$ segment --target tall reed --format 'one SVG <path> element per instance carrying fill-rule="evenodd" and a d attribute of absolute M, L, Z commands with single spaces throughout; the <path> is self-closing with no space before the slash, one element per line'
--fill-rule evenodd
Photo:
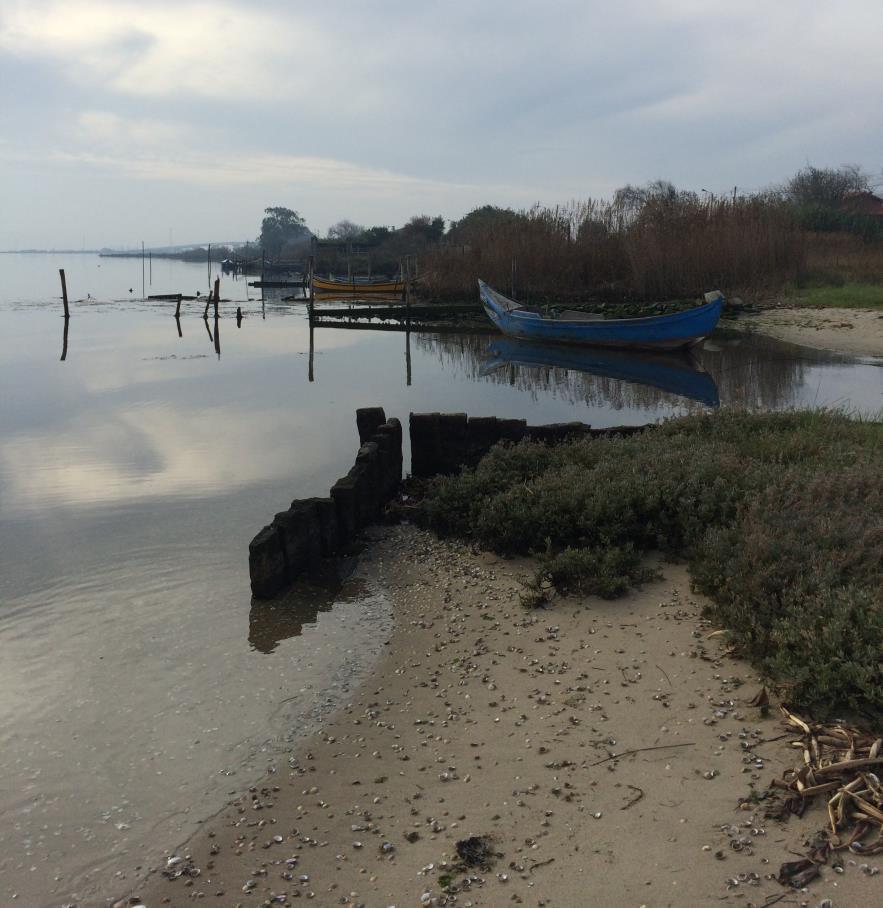
<path fill-rule="evenodd" d="M 762 196 L 731 199 L 700 198 L 691 193 L 649 196 L 637 204 L 618 197 L 613 202 L 591 198 L 553 207 L 539 205 L 517 212 L 506 212 L 462 229 L 454 228 L 445 243 L 426 251 L 421 258 L 421 277 L 430 295 L 473 294 L 478 277 L 501 289 L 511 288 L 514 262 L 516 296 L 526 299 L 587 296 L 614 299 L 668 299 L 695 295 L 718 287 L 730 293 L 753 289 L 772 289 L 797 280 L 805 261 L 805 237 L 791 210 L 777 198 Z"/>

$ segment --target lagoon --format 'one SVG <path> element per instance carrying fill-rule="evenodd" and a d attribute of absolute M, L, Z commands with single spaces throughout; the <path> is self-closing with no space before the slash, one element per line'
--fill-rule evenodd
<path fill-rule="evenodd" d="M 392 619 L 386 599 L 358 577 L 300 590 L 269 611 L 250 602 L 246 545 L 256 531 L 293 498 L 321 494 L 351 465 L 357 442 L 354 412 L 360 406 L 381 405 L 405 424 L 409 412 L 438 410 L 525 418 L 531 423 L 581 420 L 597 427 L 648 422 L 708 406 L 708 391 L 691 397 L 678 386 L 600 364 L 545 359 L 534 351 L 501 354 L 495 335 L 317 329 L 311 333 L 305 308 L 222 277 L 221 321 L 202 321 L 202 303 L 185 303 L 178 333 L 173 303 L 141 301 L 141 260 L 38 254 L 0 256 L 0 775 L 0 901 L 39 906 L 115 898 L 238 791 L 285 760 L 287 747 L 337 705 L 376 659 Z M 721 405 L 777 409 L 834 405 L 867 414 L 879 413 L 883 374 L 877 364 L 781 344 L 758 335 L 721 331 L 705 342 L 686 371 L 709 378 Z M 214 274 L 201 265 L 157 259 L 147 293 L 205 293 Z M 57 274 L 66 268 L 72 314 L 65 341 Z"/>

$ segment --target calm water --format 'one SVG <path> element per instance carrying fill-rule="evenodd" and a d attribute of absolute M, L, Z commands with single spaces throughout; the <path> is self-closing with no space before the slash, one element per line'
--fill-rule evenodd
<path fill-rule="evenodd" d="M 372 663 L 390 624 L 389 604 L 358 577 L 301 590 L 276 607 L 251 605 L 245 548 L 256 531 L 292 498 L 323 493 L 351 464 L 356 448 L 355 408 L 378 403 L 405 422 L 411 410 L 462 410 L 475 415 L 519 416 L 537 423 L 579 419 L 598 426 L 642 423 L 720 402 L 774 408 L 832 404 L 877 414 L 883 388 L 881 368 L 728 332 L 713 337 L 692 361 L 589 356 L 574 361 L 557 352 L 506 343 L 492 336 L 315 329 L 312 341 L 304 307 L 246 297 L 245 282 L 223 279 L 220 333 L 201 319 L 202 305 L 185 302 L 179 333 L 171 303 L 141 303 L 141 262 L 88 256 L 0 255 L 0 810 L 0 902 L 28 905 L 96 904 L 125 890 L 138 872 L 187 836 L 234 791 L 271 766 L 285 766 L 283 746 L 312 728 Z M 210 279 L 205 266 L 156 261 L 148 292 L 205 292 Z M 65 350 L 57 270 L 65 266 L 73 305 Z M 239 328 L 233 315 L 238 304 L 246 314 Z"/>

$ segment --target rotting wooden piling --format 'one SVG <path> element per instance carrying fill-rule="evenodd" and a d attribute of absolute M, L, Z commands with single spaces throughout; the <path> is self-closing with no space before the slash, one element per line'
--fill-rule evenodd
<path fill-rule="evenodd" d="M 249 546 L 249 569 L 253 596 L 267 599 L 304 574 L 314 571 L 320 558 L 334 556 L 352 542 L 361 529 L 380 518 L 383 507 L 398 489 L 402 475 L 402 429 L 398 419 L 387 419 L 382 408 L 365 408 L 356 413 L 360 444 L 355 464 L 348 473 L 334 484 L 328 497 L 293 501 L 288 511 L 277 514 L 271 526 L 260 531 Z"/>

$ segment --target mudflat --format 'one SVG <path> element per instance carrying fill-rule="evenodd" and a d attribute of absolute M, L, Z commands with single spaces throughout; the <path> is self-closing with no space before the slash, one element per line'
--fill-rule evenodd
<path fill-rule="evenodd" d="M 741 802 L 799 759 L 773 710 L 767 717 L 747 704 L 760 687 L 753 668 L 724 650 L 723 637 L 703 620 L 684 566 L 661 564 L 664 577 L 619 600 L 562 598 L 539 610 L 527 610 L 519 603 L 520 581 L 531 563 L 478 554 L 408 526 L 375 530 L 363 564 L 369 582 L 385 588 L 395 604 L 396 624 L 385 655 L 352 701 L 263 781 L 230 802 L 193 840 L 169 851 L 169 859 L 139 891 L 145 905 L 286 905 L 309 899 L 322 906 L 500 905 L 563 906 L 663 906 L 817 904 L 827 897 L 837 907 L 876 904 L 883 896 L 881 877 L 846 853 L 842 875 L 827 866 L 807 893 L 788 890 L 772 879 L 780 864 L 806 852 L 806 839 L 826 823 L 821 807 L 785 824 L 765 817 L 765 803 Z"/>
<path fill-rule="evenodd" d="M 870 309 L 785 307 L 775 307 L 752 316 L 749 323 L 756 329 L 779 339 L 810 347 L 861 356 L 883 356 L 883 311 Z"/>

